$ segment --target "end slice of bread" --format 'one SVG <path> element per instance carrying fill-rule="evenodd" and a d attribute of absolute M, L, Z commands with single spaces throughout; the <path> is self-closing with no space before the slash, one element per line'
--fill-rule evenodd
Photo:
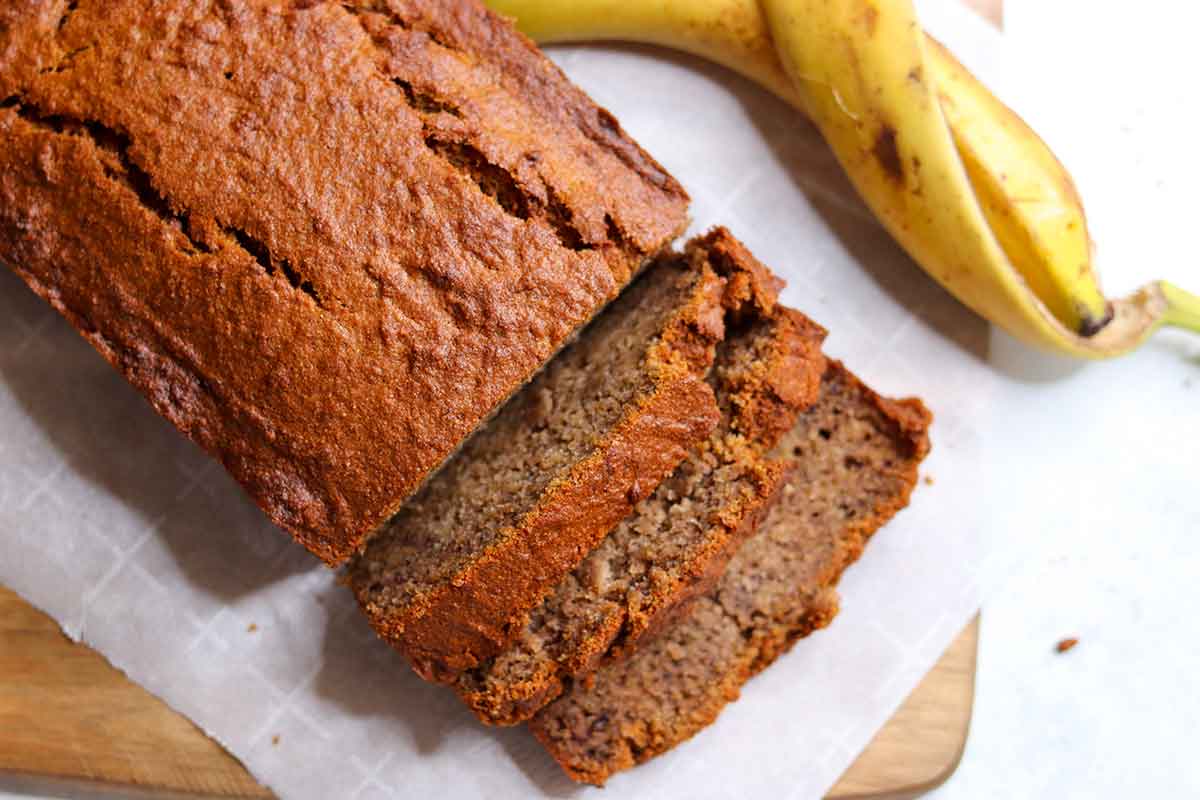
<path fill-rule="evenodd" d="M 843 571 L 860 556 L 869 537 L 909 501 L 919 463 L 928 450 L 929 413 L 918 400 L 893 401 L 876 395 L 838 362 L 830 362 L 817 402 L 779 442 L 773 456 L 791 461 L 791 474 L 778 500 L 758 529 L 736 554 L 713 591 L 696 602 L 691 614 L 624 661 L 602 668 L 538 713 L 531 724 L 533 732 L 573 780 L 601 785 L 611 775 L 673 748 L 713 722 L 725 705 L 738 697 L 740 687 L 799 639 L 831 622 L 839 606 L 835 587 Z"/>

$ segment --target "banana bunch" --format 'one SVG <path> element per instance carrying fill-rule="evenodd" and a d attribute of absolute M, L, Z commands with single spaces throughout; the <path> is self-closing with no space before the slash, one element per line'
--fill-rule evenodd
<path fill-rule="evenodd" d="M 663 45 L 712 60 L 747 76 L 804 112 L 818 127 L 868 206 L 905 250 L 934 278 L 971 309 L 1028 343 L 1076 357 L 1105 358 L 1131 351 L 1164 324 L 1200 331 L 1200 298 L 1162 281 L 1149 284 L 1128 297 L 1110 301 L 1102 293 L 1092 265 L 1091 244 L 1082 205 L 1069 174 L 1037 134 L 975 79 L 942 45 L 922 31 L 911 0 L 487 0 L 495 10 L 515 18 L 519 28 L 540 43 L 611 39 Z"/>

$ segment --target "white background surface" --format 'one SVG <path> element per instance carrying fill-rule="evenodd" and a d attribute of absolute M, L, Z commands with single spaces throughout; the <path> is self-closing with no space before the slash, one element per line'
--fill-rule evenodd
<path fill-rule="evenodd" d="M 1200 763 L 1196 753 L 1200 659 L 1200 581 L 1200 339 L 1182 336 L 1161 339 L 1127 361 L 1096 365 L 1049 390 L 1041 420 L 1042 441 L 1031 438 L 1025 463 L 998 464 L 992 491 L 1001 496 L 1026 485 L 1007 470 L 1033 469 L 1039 473 L 1038 491 L 1008 496 L 1010 525 L 1035 527 L 1042 544 L 985 601 L 974 721 L 963 765 L 933 800 L 969 798 L 1179 798 L 1200 796 Z M 1200 159 L 1193 132 L 1199 117 L 1193 76 L 1200 74 L 1200 53 L 1193 40 L 1195 7 L 1175 2 L 1099 3 L 1080 0 L 1006 0 L 1005 37 L 1032 73 L 1061 86 L 1057 111 L 1052 93 L 1031 91 L 1021 96 L 1041 103 L 1065 131 L 1073 126 L 1070 117 L 1095 119 L 1096 139 L 1055 137 L 1056 124 L 1038 124 L 1070 166 L 1080 165 L 1093 235 L 1100 241 L 1101 273 L 1111 291 L 1127 290 L 1146 277 L 1172 270 L 1184 286 L 1200 288 L 1200 258 L 1194 246 Z M 1052 651 L 1056 641 L 1078 635 L 1080 644 L 1065 656 Z M 1174 432 L 1157 421 L 1173 413 L 1188 421 Z M 1072 441 L 1082 423 L 1090 441 Z M 1106 192 L 1104 182 L 1127 190 Z"/>
<path fill-rule="evenodd" d="M 986 603 L 974 730 L 962 769 L 936 797 L 1122 797 L 1140 794 L 1176 797 L 1200 794 L 1191 729 L 1200 712 L 1195 680 L 1200 638 L 1191 615 L 1200 597 L 1194 578 L 1200 566 L 1200 413 L 1200 341 L 1165 334 L 1132 359 L 1080 369 L 1036 357 L 996 334 L 983 347 L 1008 384 L 970 413 L 990 422 L 983 432 L 986 473 L 980 477 L 984 524 L 1012 540 L 985 565 Z M 1138 19 L 1083 3 L 1039 4 L 1026 0 L 1008 6 L 1009 38 L 1029 72 L 1005 80 L 1010 87 L 1040 77 L 1042 87 L 1006 96 L 1029 116 L 1081 177 L 1108 288 L 1115 292 L 1166 274 L 1197 289 L 1196 254 L 1189 242 L 1199 158 L 1187 149 L 1196 129 L 1183 119 L 1196 106 L 1185 81 L 1162 79 L 1163 74 L 1200 74 L 1198 54 L 1184 47 L 1185 25 L 1159 29 L 1166 13 Z M 756 220 L 739 220 L 720 215 L 770 263 L 778 263 L 789 244 L 753 230 Z M 654 131 L 633 131 L 675 171 L 680 171 Z M 1062 657 L 1053 653 L 1054 642 L 1067 635 L 1080 636 L 1080 646 Z M 1046 91 L 1050 80 L 1070 86 L 1069 94 Z M 1094 128 L 1079 124 L 1087 114 L 1097 119 Z M 819 305 L 800 303 L 820 319 Z M 1065 53 L 1062 31 L 1071 31 Z M 978 345 L 978 327 L 967 334 Z M 1132 41 L 1130 54 L 1117 44 Z"/>

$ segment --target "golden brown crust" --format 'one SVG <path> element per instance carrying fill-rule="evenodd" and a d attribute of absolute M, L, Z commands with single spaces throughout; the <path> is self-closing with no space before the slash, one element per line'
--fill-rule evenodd
<path fill-rule="evenodd" d="M 695 263 L 709 263 L 722 274 L 730 276 L 730 283 L 726 295 L 725 307 L 736 316 L 754 316 L 769 317 L 775 308 L 779 293 L 786 284 L 753 255 L 746 246 L 725 228 L 718 225 L 702 236 L 691 239 L 686 245 L 685 254 Z"/>
<path fill-rule="evenodd" d="M 752 433 L 752 437 L 769 448 L 795 424 L 797 410 L 807 409 L 817 398 L 825 368 L 825 360 L 821 350 L 827 331 L 805 315 L 788 307 L 778 306 L 772 316 L 780 330 L 776 340 L 778 346 L 759 361 L 754 378 L 760 385 L 752 391 L 743 392 L 744 399 L 736 407 L 735 429 Z"/>
<path fill-rule="evenodd" d="M 836 584 L 847 567 L 858 559 L 868 538 L 906 504 L 917 479 L 918 464 L 929 449 L 928 428 L 932 417 L 918 399 L 892 400 L 878 396 L 836 361 L 830 361 L 826 379 L 836 381 L 880 413 L 896 456 L 882 461 L 872 479 L 884 478 L 890 489 L 874 503 L 869 513 L 848 520 L 841 531 L 831 533 L 815 558 L 793 561 L 795 594 L 775 598 L 770 608 L 758 608 L 748 620 L 732 608 L 738 601 L 721 593 L 737 594 L 742 580 L 754 584 L 757 567 L 749 562 L 732 564 L 721 587 L 700 601 L 696 612 L 628 661 L 601 669 L 589 682 L 579 685 L 534 716 L 530 729 L 572 779 L 601 786 L 612 774 L 639 764 L 678 745 L 712 723 L 726 704 L 737 699 L 742 685 L 806 635 L 829 624 L 837 612 Z M 666 685 L 652 695 L 640 688 L 647 682 L 670 682 L 669 668 L 686 675 L 698 675 L 699 685 L 678 692 Z M 722 630 L 727 638 L 707 654 L 717 665 L 687 664 L 699 643 L 720 637 Z M 676 705 L 669 715 L 658 716 L 648 709 L 669 697 Z M 603 741 L 587 743 L 591 736 L 602 737 Z"/>
<path fill-rule="evenodd" d="M 260 0 L 230 5 L 134 0 L 18 0 L 0 9 L 0 257 L 57 309 L 173 423 L 223 463 L 270 517 L 329 564 L 352 553 L 459 443 L 626 283 L 683 225 L 687 196 L 669 176 L 509 25 L 469 0 L 331 2 Z"/>

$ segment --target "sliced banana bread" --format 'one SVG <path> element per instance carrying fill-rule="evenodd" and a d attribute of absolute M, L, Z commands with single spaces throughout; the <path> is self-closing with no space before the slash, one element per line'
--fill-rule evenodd
<path fill-rule="evenodd" d="M 830 361 L 818 400 L 776 447 L 775 454 L 794 462 L 785 489 L 758 529 L 737 552 L 714 590 L 696 602 L 690 614 L 625 660 L 602 668 L 538 713 L 531 723 L 532 731 L 573 779 L 601 785 L 608 777 L 674 747 L 714 721 L 724 705 L 738 697 L 740 686 L 803 636 L 830 623 L 837 610 L 836 584 L 844 569 L 858 558 L 869 536 L 908 502 L 920 462 L 928 449 L 929 413 L 918 400 L 893 401 L 877 396 L 838 363 Z"/>
<path fill-rule="evenodd" d="M 739 544 L 753 531 L 782 484 L 786 462 L 763 456 L 794 423 L 799 413 L 815 401 L 825 361 L 819 350 L 825 331 L 797 312 L 778 306 L 753 306 L 730 324 L 709 379 L 721 410 L 721 421 L 711 435 L 578 566 L 533 613 L 514 643 L 495 658 L 463 674 L 453 686 L 484 723 L 513 724 L 527 719 L 561 692 L 565 682 L 593 671 L 601 662 L 617 658 L 669 622 L 693 598 L 710 590 Z M 734 255 L 744 263 L 750 254 L 735 250 Z"/>
<path fill-rule="evenodd" d="M 351 564 L 347 578 L 378 633 L 400 650 L 426 679 L 448 682 L 499 652 L 519 633 L 529 614 L 582 558 L 707 436 L 720 416 L 706 376 L 725 331 L 725 310 L 754 302 L 772 306 L 779 286 L 759 264 L 746 265 L 723 258 L 719 247 L 732 238 L 721 230 L 690 246 L 684 256 L 663 257 L 461 450 L 403 509 Z"/>
<path fill-rule="evenodd" d="M 328 563 L 340 563 L 388 518 L 454 450 L 684 227 L 687 198 L 681 187 L 508 22 L 473 0 L 251 0 L 218 3 L 181 0 L 9 0 L 0 4 L 0 258 L 51 304 L 171 422 L 223 463 L 271 518 Z"/>

